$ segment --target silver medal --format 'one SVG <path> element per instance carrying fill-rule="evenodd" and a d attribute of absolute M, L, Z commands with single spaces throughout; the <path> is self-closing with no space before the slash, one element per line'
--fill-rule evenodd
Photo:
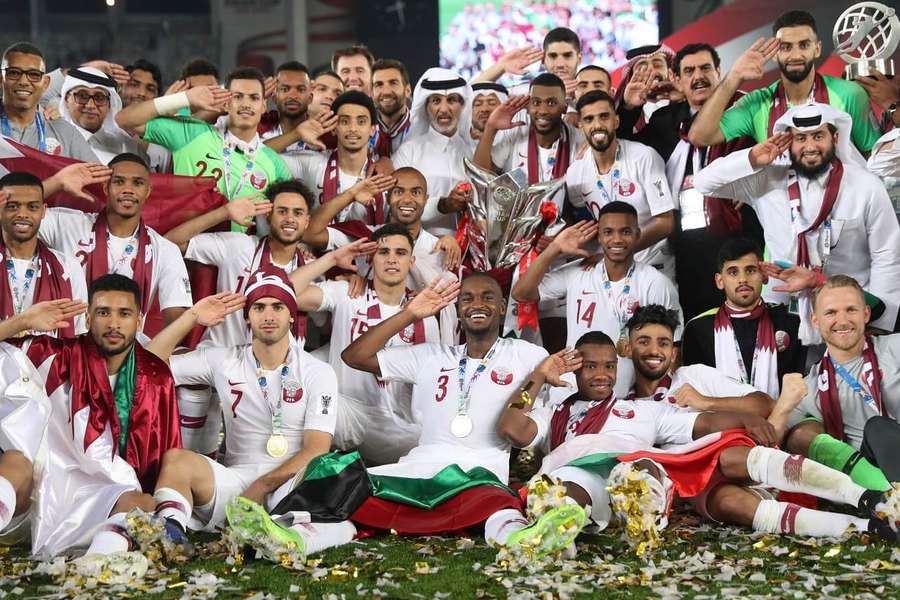
<path fill-rule="evenodd" d="M 468 436 L 473 430 L 473 422 L 469 416 L 465 414 L 457 414 L 451 422 L 450 430 L 453 435 L 458 438 L 463 438 Z"/>

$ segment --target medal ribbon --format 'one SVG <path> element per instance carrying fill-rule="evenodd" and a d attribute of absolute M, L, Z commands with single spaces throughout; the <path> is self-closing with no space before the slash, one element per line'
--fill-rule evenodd
<path fill-rule="evenodd" d="M 36 111 L 34 123 L 37 130 L 38 138 L 38 149 L 42 152 L 46 152 L 46 139 L 44 122 L 41 113 Z M 3 110 L 0 114 L 0 128 L 4 137 L 12 137 L 11 132 L 11 127 L 6 113 Z"/>
<path fill-rule="evenodd" d="M 467 344 L 463 346 L 458 366 L 458 386 L 459 392 L 457 410 L 457 416 L 467 415 L 471 390 L 477 380 L 486 369 L 492 358 L 502 338 L 498 337 L 485 356 L 481 360 L 467 386 L 465 376 L 468 359 L 467 352 Z"/>
<path fill-rule="evenodd" d="M 235 151 L 236 143 L 228 138 L 234 135 L 226 131 L 224 136 L 223 155 L 225 195 L 230 201 L 242 189 L 246 181 L 250 176 L 253 170 L 255 163 L 255 155 L 259 147 L 260 142 L 258 136 L 254 139 L 254 143 L 251 143 L 245 156 L 246 160 L 246 164 L 237 185 L 234 189 L 230 189 L 230 185 L 232 176 L 231 165 L 231 154 Z"/>
<path fill-rule="evenodd" d="M 626 275 L 622 292 L 614 299 L 612 293 L 612 287 L 607 272 L 605 262 L 601 262 L 601 267 L 600 274 L 603 287 L 607 297 L 608 302 L 619 324 L 620 338 L 625 332 L 625 324 L 628 320 L 627 310 L 620 311 L 619 304 L 623 298 L 627 299 L 631 286 L 631 279 L 633 276 L 635 268 L 635 263 L 633 262 Z"/>
<path fill-rule="evenodd" d="M 257 382 L 264 399 L 271 413 L 271 420 L 273 435 L 281 435 L 282 431 L 282 403 L 286 396 L 285 382 L 289 374 L 290 348 L 284 360 L 280 366 L 280 370 L 282 379 L 282 391 L 281 396 L 277 398 L 275 406 L 270 402 L 268 392 L 268 382 L 260 363 L 254 354 L 254 359 L 256 363 L 257 375 Z"/>
<path fill-rule="evenodd" d="M 26 270 L 24 281 L 21 291 L 18 289 L 15 264 L 11 256 L 5 251 L 4 252 L 9 279 L 11 284 L 11 290 L 14 297 L 14 314 L 21 314 L 24 304 L 38 267 L 38 255 L 36 254 L 31 258 L 31 263 Z"/>

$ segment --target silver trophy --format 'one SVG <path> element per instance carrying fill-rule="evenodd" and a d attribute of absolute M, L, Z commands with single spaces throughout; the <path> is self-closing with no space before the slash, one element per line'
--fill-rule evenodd
<path fill-rule="evenodd" d="M 473 189 L 472 198 L 466 207 L 468 220 L 465 229 L 465 235 L 472 264 L 476 270 L 487 271 L 496 268 L 509 268 L 517 264 L 530 248 L 534 240 L 534 235 L 545 223 L 540 209 L 544 201 L 549 201 L 565 184 L 564 178 L 529 185 L 526 173 L 520 168 L 500 175 L 480 167 L 464 157 L 464 166 Z"/>
<path fill-rule="evenodd" d="M 887 76 L 894 77 L 894 66 L 892 56 L 900 42 L 900 23 L 895 9 L 878 2 L 865 1 L 855 4 L 843 12 L 836 22 L 833 31 L 833 40 L 836 52 L 848 64 L 845 68 L 845 77 L 850 80 L 860 76 L 869 76 L 874 69 Z"/>

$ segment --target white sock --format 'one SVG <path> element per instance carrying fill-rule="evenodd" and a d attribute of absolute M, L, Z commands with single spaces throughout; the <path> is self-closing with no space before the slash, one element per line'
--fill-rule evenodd
<path fill-rule="evenodd" d="M 848 475 L 799 455 L 790 455 L 778 449 L 756 446 L 751 449 L 747 458 L 747 469 L 752 481 L 770 485 L 782 491 L 805 493 L 831 501 L 857 507 L 865 489 L 854 483 Z"/>
<path fill-rule="evenodd" d="M 529 524 L 524 514 L 516 509 L 503 509 L 494 513 L 485 521 L 484 528 L 485 539 L 488 543 L 505 544 L 511 534 L 528 526 Z"/>
<path fill-rule="evenodd" d="M 132 545 L 132 541 L 127 534 L 125 526 L 126 513 L 117 513 L 110 516 L 94 535 L 86 555 L 95 554 L 109 554 L 128 551 Z"/>
<path fill-rule="evenodd" d="M 0 475 L 0 531 L 2 531 L 11 521 L 15 513 L 16 505 L 16 494 L 13 485 L 5 478 Z"/>
<path fill-rule="evenodd" d="M 164 487 L 157 489 L 154 493 L 154 498 L 156 501 L 156 506 L 155 513 L 159 516 L 167 519 L 171 518 L 180 524 L 183 530 L 186 530 L 188 521 L 192 510 L 191 503 L 179 492 L 171 488 Z"/>
<path fill-rule="evenodd" d="M 305 542 L 307 555 L 315 553 L 329 548 L 346 544 L 352 541 L 358 531 L 351 521 L 342 521 L 337 523 L 300 523 L 292 525 L 291 528 L 299 532 Z"/>
<path fill-rule="evenodd" d="M 850 525 L 854 525 L 858 531 L 866 532 L 869 524 L 869 520 L 838 513 L 827 512 L 804 508 L 792 503 L 779 502 L 775 500 L 766 499 L 761 501 L 754 516 L 753 523 L 753 529 L 760 532 L 793 534 L 805 536 L 820 537 L 837 537 L 843 535 Z"/>

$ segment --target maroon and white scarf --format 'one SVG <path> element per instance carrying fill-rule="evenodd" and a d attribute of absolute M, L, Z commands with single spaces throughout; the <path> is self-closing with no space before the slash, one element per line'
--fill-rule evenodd
<path fill-rule="evenodd" d="M 775 123 L 786 113 L 789 107 L 784 88 L 783 81 L 779 80 L 774 91 L 772 103 L 769 113 L 767 135 L 772 136 Z M 814 102 L 824 104 L 830 104 L 829 99 L 829 94 L 824 80 L 820 74 L 816 71 L 811 94 Z"/>
<path fill-rule="evenodd" d="M 137 233 L 138 245 L 136 252 L 132 261 L 133 279 L 139 286 L 141 293 L 141 310 L 145 315 L 151 306 L 153 263 L 152 246 L 148 230 L 142 220 L 139 225 Z M 109 235 L 105 213 L 98 214 L 93 230 L 94 247 L 87 259 L 86 268 L 86 278 L 88 285 L 101 276 L 110 273 L 108 239 Z"/>
<path fill-rule="evenodd" d="M 795 171 L 791 170 L 789 176 L 788 194 L 792 216 L 793 231 L 796 237 L 797 251 L 796 264 L 808 268 L 822 265 L 812 265 L 809 250 L 806 234 L 818 230 L 829 217 L 837 200 L 844 170 L 841 161 L 835 157 L 832 162 L 820 211 L 812 224 L 807 229 L 801 229 L 799 223 L 801 199 L 799 181 Z"/>
<path fill-rule="evenodd" d="M 653 394 L 647 399 L 651 399 L 654 401 L 661 401 L 669 399 L 670 403 L 674 401 L 669 398 L 669 390 L 672 384 L 672 376 L 667 374 L 657 382 L 657 387 Z M 638 399 L 636 395 L 636 388 L 632 386 L 625 399 L 630 401 Z"/>
<path fill-rule="evenodd" d="M 752 310 L 742 312 L 732 308 L 726 303 L 721 306 L 714 319 L 714 335 L 716 367 L 729 376 L 751 385 L 775 398 L 779 393 L 778 370 L 774 326 L 766 305 L 760 300 Z M 732 319 L 749 319 L 758 321 L 756 343 L 753 355 L 753 361 L 748 373 L 733 328 Z"/>
<path fill-rule="evenodd" d="M 251 276 L 246 279 L 238 293 L 244 294 L 249 283 L 257 280 L 254 276 L 257 272 L 261 272 L 265 274 L 274 273 L 276 270 L 284 272 L 281 268 L 272 262 L 268 236 L 260 239 L 254 252 L 249 269 Z M 299 310 L 295 316 L 292 330 L 293 336 L 305 339 L 307 330 L 307 314 Z M 293 268 L 299 268 L 305 264 L 305 259 L 299 245 L 295 252 L 296 266 Z"/>
<path fill-rule="evenodd" d="M 589 402 L 587 409 L 580 413 L 576 421 L 570 425 L 572 404 L 581 399 L 577 393 L 570 396 L 556 408 L 551 418 L 550 431 L 550 449 L 552 450 L 564 443 L 571 435 L 575 436 L 587 434 L 595 434 L 600 432 L 604 426 L 617 400 L 612 393 L 605 399 Z"/>
<path fill-rule="evenodd" d="M 374 287 L 374 282 L 370 279 L 367 284 L 366 293 L 366 331 L 380 322 L 382 318 L 379 299 L 376 291 Z M 426 342 L 424 320 L 419 319 L 398 334 L 403 342 L 414 345 Z M 411 291 L 407 289 L 405 294 L 405 298 L 409 296 Z"/>
<path fill-rule="evenodd" d="M 571 161 L 568 133 L 565 123 L 560 124 L 560 136 L 557 142 L 557 147 L 556 154 L 552 168 L 552 179 L 556 179 L 565 175 Z M 527 156 L 527 172 L 529 185 L 541 182 L 542 171 L 540 163 L 540 155 L 535 128 L 532 125 L 529 129 Z"/>
<path fill-rule="evenodd" d="M 392 154 L 396 150 L 394 140 L 398 138 L 397 147 L 402 143 L 409 131 L 411 120 L 411 114 L 408 109 L 403 117 L 390 127 L 386 126 L 379 117 L 377 121 L 377 129 L 375 135 L 375 141 L 372 149 L 374 155 L 380 158 L 391 158 Z"/>
<path fill-rule="evenodd" d="M 36 250 L 38 261 L 38 268 L 34 275 L 33 284 L 33 304 L 46 301 L 72 297 L 71 281 L 62 264 L 53 252 L 42 242 L 38 240 Z M 12 292 L 7 272 L 0 276 L 0 319 L 7 319 L 15 315 L 15 306 Z M 59 338 L 70 338 L 75 337 L 74 322 L 64 328 L 57 330 Z M 0 255 L 3 259 L 4 269 L 7 258 L 7 250 L 4 243 L 0 239 Z"/>
<path fill-rule="evenodd" d="M 320 202 L 324 203 L 331 200 L 339 194 L 340 176 L 340 171 L 338 163 L 337 150 L 333 150 L 329 153 L 323 179 L 322 193 Z M 375 196 L 373 204 L 367 206 L 367 225 L 378 226 L 385 224 L 386 215 L 387 195 L 385 191 Z M 364 170 L 367 174 L 374 163 L 373 155 L 369 153 Z"/>
<path fill-rule="evenodd" d="M 837 375 L 828 352 L 818 364 L 818 379 L 817 383 L 819 404 L 822 412 L 824 429 L 826 433 L 839 440 L 845 440 L 844 425 L 838 388 Z M 884 409 L 881 386 L 882 379 L 877 357 L 871 337 L 867 336 L 862 354 L 864 362 L 863 373 L 861 384 L 866 387 L 875 404 L 875 408 L 879 415 L 884 415 Z M 858 394 L 854 393 L 854 399 L 861 402 L 865 401 Z"/>

